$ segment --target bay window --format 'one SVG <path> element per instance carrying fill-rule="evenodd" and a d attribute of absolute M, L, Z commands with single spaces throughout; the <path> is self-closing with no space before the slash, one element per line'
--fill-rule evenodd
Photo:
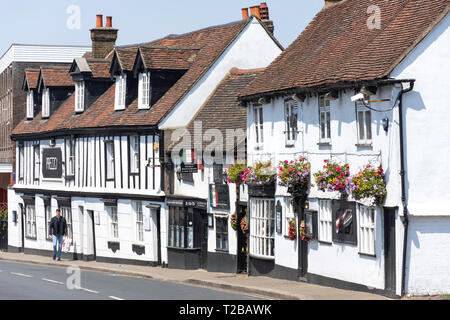
<path fill-rule="evenodd" d="M 151 90 L 150 85 L 150 74 L 149 72 L 139 73 L 139 79 L 138 106 L 139 109 L 146 109 L 150 108 L 150 100 L 151 96 L 150 91 Z"/>
<path fill-rule="evenodd" d="M 170 206 L 169 209 L 169 247 L 178 248 L 194 248 L 194 232 L 193 209 L 189 208 L 186 213 L 186 208 L 180 207 L 174 207 Z"/>
<path fill-rule="evenodd" d="M 275 253 L 274 249 L 275 243 L 274 235 L 275 227 L 275 209 L 274 200 L 268 199 L 251 198 L 250 203 L 250 253 L 255 256 L 262 258 L 274 258 Z"/>
<path fill-rule="evenodd" d="M 121 74 L 116 77 L 115 99 L 115 105 L 114 109 L 117 110 L 124 110 L 126 106 L 126 102 L 127 82 L 127 75 L 125 74 Z"/>

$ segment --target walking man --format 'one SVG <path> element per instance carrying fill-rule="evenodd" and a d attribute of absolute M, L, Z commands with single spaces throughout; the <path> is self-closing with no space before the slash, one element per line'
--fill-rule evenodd
<path fill-rule="evenodd" d="M 56 209 L 56 216 L 51 219 L 49 227 L 49 238 L 52 238 L 53 242 L 53 260 L 57 258 L 59 262 L 61 259 L 61 253 L 63 241 L 63 237 L 67 235 L 67 223 L 65 218 L 61 214 L 60 209 Z"/>

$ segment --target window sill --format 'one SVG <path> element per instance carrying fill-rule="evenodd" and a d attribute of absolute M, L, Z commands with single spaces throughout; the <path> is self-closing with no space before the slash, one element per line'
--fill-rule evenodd
<path fill-rule="evenodd" d="M 330 245 L 334 244 L 331 242 L 324 241 L 322 240 L 318 240 L 319 244 Z"/>
<path fill-rule="evenodd" d="M 317 145 L 320 146 L 330 146 L 331 148 L 331 142 L 318 142 Z"/>
<path fill-rule="evenodd" d="M 167 246 L 168 249 L 176 250 L 185 251 L 197 251 L 202 249 L 200 248 L 191 248 L 175 247 Z"/>
<path fill-rule="evenodd" d="M 216 252 L 225 253 L 229 253 L 229 250 L 221 249 L 215 249 Z"/>
<path fill-rule="evenodd" d="M 372 145 L 372 143 L 358 143 L 354 145 L 357 147 L 366 147 L 370 148 L 374 147 Z"/>
<path fill-rule="evenodd" d="M 36 241 L 37 239 L 37 237 L 35 237 L 25 236 L 25 239 L 30 240 Z"/>
<path fill-rule="evenodd" d="M 363 256 L 367 257 L 376 258 L 376 254 L 371 254 L 359 252 L 358 254 L 361 256 Z"/>
<path fill-rule="evenodd" d="M 286 143 L 285 146 L 285 148 L 294 148 L 295 147 L 295 143 Z"/>

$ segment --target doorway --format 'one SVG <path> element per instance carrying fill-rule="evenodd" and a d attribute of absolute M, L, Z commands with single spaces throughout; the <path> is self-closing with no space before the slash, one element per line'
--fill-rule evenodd
<path fill-rule="evenodd" d="M 95 238 L 96 240 L 95 233 L 95 215 L 94 211 L 90 210 L 87 210 L 86 223 L 86 240 L 87 238 L 86 245 L 86 259 L 87 261 L 96 260 L 96 243 Z"/>
<path fill-rule="evenodd" d="M 248 236 L 243 233 L 240 227 L 241 220 L 247 215 L 247 203 L 239 203 L 237 206 L 237 231 L 236 229 L 237 235 L 237 273 L 248 273 L 248 264 L 247 260 L 248 252 Z"/>
<path fill-rule="evenodd" d="M 196 213 L 193 214 L 197 214 L 201 216 L 201 267 L 202 269 L 207 270 L 208 247 L 208 216 L 206 211 L 205 210 L 201 210 L 195 209 Z"/>
<path fill-rule="evenodd" d="M 395 220 L 396 208 L 384 208 L 384 248 L 385 270 L 385 291 L 389 294 L 395 295 L 396 289 L 396 272 L 395 255 Z"/>

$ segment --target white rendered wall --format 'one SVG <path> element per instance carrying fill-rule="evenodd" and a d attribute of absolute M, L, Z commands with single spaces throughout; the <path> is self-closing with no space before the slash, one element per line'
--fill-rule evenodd
<path fill-rule="evenodd" d="M 185 127 L 195 115 L 213 91 L 226 75 L 232 68 L 248 69 L 261 68 L 268 66 L 281 52 L 280 48 L 268 34 L 258 21 L 257 19 L 253 19 L 244 29 L 241 33 L 232 43 L 201 79 L 166 117 L 161 123 L 159 129 L 169 129 Z"/>

